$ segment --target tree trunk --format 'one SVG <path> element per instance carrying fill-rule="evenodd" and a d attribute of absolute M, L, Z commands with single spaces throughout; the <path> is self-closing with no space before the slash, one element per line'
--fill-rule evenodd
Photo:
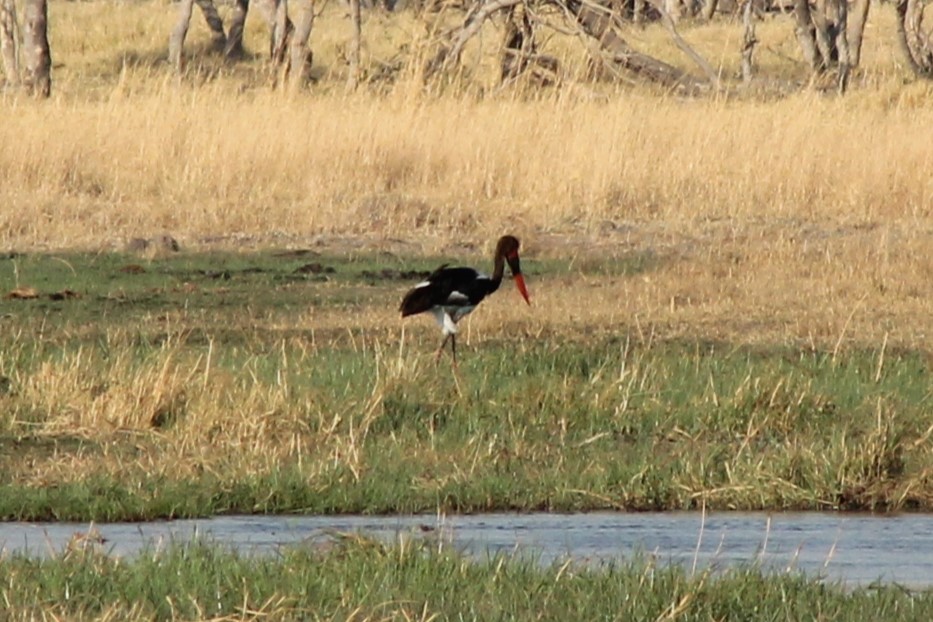
<path fill-rule="evenodd" d="M 710 21 L 712 20 L 718 7 L 718 0 L 706 0 L 702 13 L 705 20 Z"/>
<path fill-rule="evenodd" d="M 351 38 L 348 57 L 349 65 L 349 70 L 347 84 L 347 88 L 350 92 L 356 89 L 360 80 L 361 26 L 360 0 L 349 0 L 349 5 L 351 17 Z"/>
<path fill-rule="evenodd" d="M 270 40 L 269 55 L 274 65 L 283 65 L 287 58 L 286 52 L 294 27 L 287 13 L 287 0 L 260 0 L 256 3 L 262 16 L 270 27 Z"/>
<path fill-rule="evenodd" d="M 849 49 L 847 36 L 848 28 L 848 5 L 847 0 L 830 0 L 830 5 L 834 19 L 835 37 L 834 44 L 837 56 L 838 68 L 838 89 L 840 93 L 844 93 L 847 88 L 850 70 Z"/>
<path fill-rule="evenodd" d="M 795 0 L 795 33 L 805 60 L 815 74 L 823 71 L 825 67 L 824 59 L 816 42 L 815 26 L 811 14 L 809 0 Z"/>
<path fill-rule="evenodd" d="M 314 0 L 299 0 L 300 4 L 295 25 L 295 29 L 290 46 L 290 65 L 292 73 L 291 77 L 293 86 L 302 86 L 308 80 L 312 63 L 313 55 L 309 45 L 309 38 L 312 31 L 315 14 L 314 9 Z"/>
<path fill-rule="evenodd" d="M 23 36 L 23 50 L 25 74 L 23 82 L 31 93 L 43 97 L 49 97 L 51 92 L 51 56 L 47 33 L 47 0 L 24 0 Z"/>
<path fill-rule="evenodd" d="M 813 31 L 818 50 L 822 59 L 822 70 L 830 68 L 834 58 L 834 46 L 835 36 L 830 23 L 827 19 L 828 8 L 827 4 L 834 2 L 836 0 L 816 0 L 815 9 L 809 13 L 814 27 Z"/>
<path fill-rule="evenodd" d="M 179 11 L 176 24 L 170 36 L 169 47 L 169 63 L 179 72 L 183 71 L 185 63 L 184 52 L 184 44 L 191 21 L 194 0 L 181 0 L 179 3 Z"/>
<path fill-rule="evenodd" d="M 858 67 L 860 63 L 860 58 L 863 36 L 870 5 L 870 0 L 855 0 L 853 7 L 853 19 L 850 21 L 848 30 L 849 40 L 849 63 L 852 68 Z"/>
<path fill-rule="evenodd" d="M 224 50 L 224 56 L 228 59 L 233 59 L 242 57 L 244 53 L 243 42 L 243 37 L 245 22 L 247 16 L 249 4 L 249 0 L 235 0 L 229 26 L 227 40 Z"/>
<path fill-rule="evenodd" d="M 926 78 L 933 78 L 933 44 L 928 33 L 923 30 L 923 0 L 899 0 L 896 7 L 898 19 L 897 23 L 898 39 L 910 67 L 916 75 Z"/>
<path fill-rule="evenodd" d="M 224 50 L 226 45 L 226 37 L 223 26 L 222 20 L 214 4 L 213 0 L 195 0 L 195 3 L 200 7 L 211 34 L 211 50 L 215 52 L 220 52 Z"/>
<path fill-rule="evenodd" d="M 15 4 L 14 0 L 1 0 L 0 5 L 0 52 L 7 83 L 13 85 L 19 85 L 18 39 Z"/>
<path fill-rule="evenodd" d="M 293 30 L 293 26 L 288 16 L 288 7 L 287 0 L 275 0 L 275 16 L 272 37 L 272 45 L 271 58 L 274 65 L 281 66 L 286 63 L 287 57 L 286 53 L 290 39 Z"/>
<path fill-rule="evenodd" d="M 753 0 L 745 0 L 745 5 L 743 13 L 743 21 L 744 27 L 742 53 L 741 56 L 741 70 L 743 82 L 748 83 L 752 81 L 754 72 L 753 57 L 754 49 L 758 41 L 756 37 L 755 30 L 753 4 Z"/>

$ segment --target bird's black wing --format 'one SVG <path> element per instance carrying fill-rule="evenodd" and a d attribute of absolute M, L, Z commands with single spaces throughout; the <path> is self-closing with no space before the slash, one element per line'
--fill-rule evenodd
<path fill-rule="evenodd" d="M 490 292 L 486 283 L 490 279 L 482 277 L 475 269 L 464 267 L 447 268 L 446 264 L 436 270 L 424 281 L 418 284 L 405 295 L 400 306 L 402 317 L 427 311 L 438 305 L 476 305 Z"/>
<path fill-rule="evenodd" d="M 427 311 L 437 304 L 443 299 L 442 285 L 444 281 L 443 274 L 449 264 L 444 264 L 429 275 L 426 280 L 419 283 L 407 292 L 402 301 L 399 308 L 403 317 Z"/>

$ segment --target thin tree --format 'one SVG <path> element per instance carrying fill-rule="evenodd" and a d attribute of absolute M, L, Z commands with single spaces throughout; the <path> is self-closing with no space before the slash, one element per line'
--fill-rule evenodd
<path fill-rule="evenodd" d="M 848 39 L 848 0 L 829 0 L 828 5 L 834 20 L 834 28 L 835 36 L 833 44 L 835 49 L 836 62 L 838 67 L 838 91 L 843 94 L 847 88 L 851 66 Z"/>
<path fill-rule="evenodd" d="M 19 76 L 18 39 L 15 4 L 14 0 L 1 0 L 0 5 L 0 53 L 7 82 L 12 85 L 19 85 Z"/>
<path fill-rule="evenodd" d="M 24 70 L 23 85 L 33 94 L 42 97 L 49 97 L 51 93 L 51 55 L 48 38 L 47 27 L 48 22 L 47 0 L 25 0 L 23 14 L 23 48 Z"/>
<path fill-rule="evenodd" d="M 309 45 L 309 40 L 312 30 L 315 16 L 314 9 L 314 0 L 297 0 L 298 7 L 294 33 L 290 44 L 289 61 L 292 82 L 292 86 L 303 86 L 308 79 L 313 59 L 313 55 Z"/>
<path fill-rule="evenodd" d="M 753 3 L 753 0 L 745 0 L 745 5 L 743 9 L 743 37 L 741 57 L 741 73 L 743 81 L 747 84 L 753 80 L 754 70 L 753 56 L 755 47 L 758 42 L 755 31 Z"/>
<path fill-rule="evenodd" d="M 169 42 L 169 62 L 178 72 L 183 71 L 185 64 L 183 49 L 185 40 L 187 35 L 193 10 L 194 0 L 181 0 L 179 3 L 179 12 L 177 22 L 170 35 Z"/>
<path fill-rule="evenodd" d="M 289 43 L 294 31 L 294 27 L 288 16 L 288 4 L 287 0 L 274 0 L 274 2 L 270 2 L 272 9 L 272 32 L 270 52 L 270 56 L 274 66 L 280 67 L 287 72 L 287 54 Z"/>
<path fill-rule="evenodd" d="M 870 4 L 870 0 L 855 0 L 852 5 L 850 12 L 849 33 L 849 60 L 852 67 L 858 67 L 860 63 L 861 51 L 864 31 L 869 11 Z"/>
<path fill-rule="evenodd" d="M 347 84 L 347 88 L 351 91 L 357 89 L 360 79 L 361 28 L 361 17 L 360 0 L 349 0 L 349 4 L 351 21 L 351 37 L 348 56 L 349 72 Z"/>

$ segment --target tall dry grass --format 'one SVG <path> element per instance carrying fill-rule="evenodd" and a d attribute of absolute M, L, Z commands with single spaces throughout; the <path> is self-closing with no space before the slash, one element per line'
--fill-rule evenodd
<path fill-rule="evenodd" d="M 205 81 L 193 76 L 178 83 L 158 61 L 173 14 L 159 3 L 121 4 L 95 2 L 74 6 L 52 5 L 59 94 L 45 104 L 3 98 L 0 132 L 0 247 L 22 249 L 119 245 L 128 237 L 169 230 L 189 245 L 237 233 L 260 239 L 303 240 L 322 233 L 413 239 L 431 249 L 453 235 L 476 242 L 509 227 L 533 235 L 605 232 L 626 224 L 696 233 L 705 222 L 727 222 L 739 230 L 752 223 L 886 224 L 912 234 L 929 229 L 933 190 L 933 115 L 928 84 L 902 84 L 893 47 L 891 16 L 875 11 L 866 46 L 866 70 L 855 92 L 841 99 L 810 91 L 780 99 L 686 100 L 629 89 L 592 87 L 576 82 L 571 52 L 565 52 L 567 83 L 533 98 L 505 91 L 486 96 L 425 95 L 404 81 L 380 95 L 370 91 L 347 97 L 326 79 L 309 94 L 289 95 L 224 68 Z M 409 36 L 418 41 L 413 18 L 380 16 L 369 23 L 367 45 L 371 69 Z M 729 73 L 737 57 L 729 45 L 736 27 L 725 22 L 709 29 L 689 28 L 685 35 Z M 343 26 L 339 13 L 320 19 L 315 41 L 325 70 L 338 73 Z M 793 34 L 789 21 L 763 23 L 762 71 L 776 64 Z M 647 49 L 676 58 L 664 33 L 658 29 L 628 34 Z M 256 17 L 250 22 L 249 47 L 261 50 L 264 33 Z M 466 54 L 467 65 L 494 57 L 495 45 Z M 190 39 L 196 44 L 203 28 L 197 15 Z M 570 49 L 567 40 L 550 44 L 557 51 Z M 113 18 L 115 29 L 100 25 Z M 246 63 L 261 68 L 261 58 Z"/>
<path fill-rule="evenodd" d="M 542 232 L 598 228 L 605 220 L 666 222 L 681 227 L 708 220 L 802 220 L 852 223 L 893 222 L 915 229 L 928 226 L 933 197 L 933 109 L 905 105 L 877 106 L 857 95 L 842 101 L 804 95 L 773 103 L 684 102 L 637 97 L 598 104 L 559 95 L 546 101 L 374 100 L 334 96 L 286 101 L 274 93 L 235 98 L 223 89 L 207 87 L 196 91 L 163 93 L 100 103 L 62 101 L 10 109 L 0 130 L 0 174 L 3 178 L 0 246 L 17 248 L 87 246 L 166 229 L 191 242 L 206 236 L 237 232 L 256 235 L 338 233 L 415 237 L 457 233 L 473 240 L 513 226 Z"/>

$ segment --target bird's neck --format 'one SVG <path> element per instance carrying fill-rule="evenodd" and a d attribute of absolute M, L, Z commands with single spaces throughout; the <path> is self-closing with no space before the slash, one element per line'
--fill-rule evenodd
<path fill-rule="evenodd" d="M 504 258 L 501 254 L 497 254 L 494 259 L 494 268 L 492 276 L 492 281 L 498 286 L 501 282 L 503 278 L 504 272 L 504 265 L 505 263 Z"/>

